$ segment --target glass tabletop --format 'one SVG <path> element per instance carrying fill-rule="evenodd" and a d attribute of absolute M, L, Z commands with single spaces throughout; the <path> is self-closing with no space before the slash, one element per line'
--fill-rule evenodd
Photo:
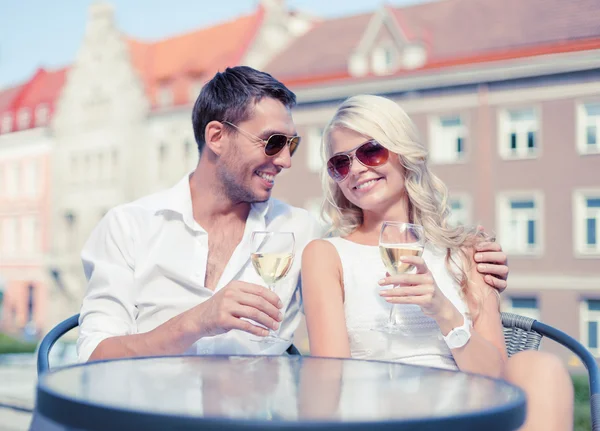
<path fill-rule="evenodd" d="M 140 418 L 146 415 L 151 423 L 160 418 L 196 423 L 200 420 L 225 421 L 232 424 L 262 423 L 266 426 L 276 423 L 322 423 L 328 425 L 358 423 L 428 423 L 480 419 L 497 420 L 500 416 L 517 425 L 498 429 L 516 429 L 523 422 L 525 401 L 522 391 L 506 382 L 459 372 L 383 362 L 292 356 L 185 356 L 175 357 L 143 358 L 89 363 L 60 369 L 41 376 L 38 385 L 38 408 L 42 414 L 59 423 L 66 423 L 55 413 L 68 407 L 86 414 L 69 425 L 83 427 L 81 421 L 91 420 L 95 413 L 107 420 L 111 413 L 119 417 L 134 416 Z"/>

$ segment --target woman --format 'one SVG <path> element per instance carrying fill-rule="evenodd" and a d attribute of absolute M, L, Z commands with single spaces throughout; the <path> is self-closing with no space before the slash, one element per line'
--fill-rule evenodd
<path fill-rule="evenodd" d="M 325 131 L 323 139 L 323 154 L 328 163 L 323 182 L 326 199 L 324 211 L 339 236 L 311 242 L 304 250 L 302 261 L 303 298 L 309 334 L 311 354 L 321 356 L 370 358 L 449 368 L 506 378 L 521 386 L 528 394 L 528 418 L 524 429 L 567 430 L 572 427 L 572 387 L 566 370 L 554 357 L 537 352 L 525 352 L 507 359 L 496 291 L 487 285 L 473 265 L 474 248 L 487 238 L 479 231 L 448 225 L 447 187 L 428 169 L 426 149 L 420 144 L 415 126 L 403 110 L 391 100 L 375 96 L 357 96 L 349 99 L 340 106 Z M 415 274 L 387 275 L 379 256 L 378 241 L 383 221 L 405 222 L 423 226 L 427 245 L 422 257 L 408 257 L 403 260 L 417 269 Z M 408 336 L 388 334 L 374 330 L 388 315 L 391 304 L 396 304 L 399 325 Z M 458 341 L 447 335 L 462 331 Z M 543 408 L 554 414 L 542 413 Z"/>

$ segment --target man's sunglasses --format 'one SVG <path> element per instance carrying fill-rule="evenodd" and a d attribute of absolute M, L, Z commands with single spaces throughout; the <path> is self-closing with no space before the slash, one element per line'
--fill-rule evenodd
<path fill-rule="evenodd" d="M 349 175 L 353 159 L 355 158 L 363 165 L 367 167 L 376 167 L 382 165 L 387 162 L 389 155 L 389 151 L 376 141 L 370 140 L 347 152 L 336 154 L 329 159 L 327 163 L 327 170 L 331 178 L 337 182 L 341 182 Z"/>
<path fill-rule="evenodd" d="M 284 149 L 286 145 L 289 145 L 290 156 L 292 156 L 298 147 L 301 139 L 300 136 L 289 136 L 281 134 L 274 134 L 265 140 L 250 133 L 227 121 L 220 121 L 234 128 L 243 134 L 248 138 L 257 142 L 261 142 L 264 146 L 264 151 L 267 156 L 271 157 L 275 156 Z"/>

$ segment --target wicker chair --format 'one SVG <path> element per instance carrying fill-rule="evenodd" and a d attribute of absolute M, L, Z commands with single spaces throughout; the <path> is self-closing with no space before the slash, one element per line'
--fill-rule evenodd
<path fill-rule="evenodd" d="M 509 313 L 502 313 L 502 320 L 507 351 L 509 356 L 524 350 L 537 350 L 543 337 L 551 339 L 567 348 L 577 355 L 585 366 L 588 372 L 590 388 L 590 403 L 592 423 L 592 431 L 600 431 L 600 377 L 598 365 L 594 356 L 579 342 L 565 333 L 531 318 Z"/>

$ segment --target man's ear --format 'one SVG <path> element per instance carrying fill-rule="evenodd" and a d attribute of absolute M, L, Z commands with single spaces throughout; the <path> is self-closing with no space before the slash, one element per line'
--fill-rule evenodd
<path fill-rule="evenodd" d="M 205 145 L 216 155 L 221 155 L 224 150 L 225 141 L 226 137 L 224 126 L 221 122 L 217 121 L 211 121 L 206 125 L 205 130 Z"/>

